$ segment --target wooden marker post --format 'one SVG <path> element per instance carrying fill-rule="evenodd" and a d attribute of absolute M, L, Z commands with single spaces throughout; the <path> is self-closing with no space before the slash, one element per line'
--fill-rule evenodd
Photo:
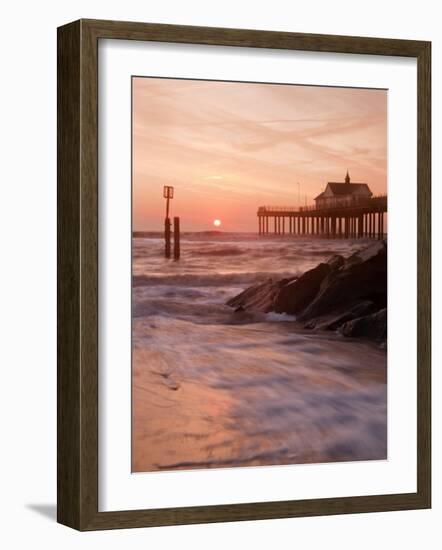
<path fill-rule="evenodd" d="M 165 257 L 170 259 L 171 255 L 171 223 L 170 218 L 167 217 L 165 220 Z"/>
<path fill-rule="evenodd" d="M 170 259 L 171 253 L 171 222 L 169 216 L 169 203 L 170 199 L 173 199 L 173 195 L 174 189 L 172 186 L 164 186 L 163 191 L 163 197 L 166 198 L 166 206 L 165 229 L 165 257 Z"/>
<path fill-rule="evenodd" d="M 174 217 L 174 260 L 179 260 L 180 256 L 180 218 L 178 217 Z"/>

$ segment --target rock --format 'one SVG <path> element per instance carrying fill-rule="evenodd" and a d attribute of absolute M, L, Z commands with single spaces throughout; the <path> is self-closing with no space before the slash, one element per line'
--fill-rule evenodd
<path fill-rule="evenodd" d="M 380 253 L 386 252 L 386 241 L 382 240 L 379 240 L 372 243 L 368 246 L 357 251 L 347 258 L 345 262 L 346 266 L 350 267 L 350 266 L 359 264 L 367 261 L 376 256 Z"/>
<path fill-rule="evenodd" d="M 331 269 L 331 271 L 335 271 L 341 268 L 345 263 L 345 262 L 344 258 L 340 255 L 335 255 L 330 258 L 327 262 Z"/>
<path fill-rule="evenodd" d="M 304 328 L 324 330 L 335 330 L 337 329 L 346 322 L 371 313 L 374 311 L 374 306 L 373 302 L 366 300 L 368 301 L 356 302 L 352 305 L 347 306 L 342 309 L 321 317 L 315 318 L 304 323 Z"/>
<path fill-rule="evenodd" d="M 321 263 L 316 267 L 308 271 L 297 279 L 287 283 L 280 288 L 274 299 L 274 312 L 281 313 L 296 314 L 304 309 L 313 299 L 318 293 L 321 283 L 330 272 L 331 268 L 329 264 Z"/>
<path fill-rule="evenodd" d="M 298 277 L 287 278 L 276 281 L 269 279 L 263 283 L 258 283 L 248 288 L 238 295 L 227 302 L 229 306 L 240 312 L 245 310 L 264 313 L 272 311 L 279 313 L 295 314 L 303 310 L 313 299 L 317 294 L 324 279 L 331 273 L 337 270 L 344 265 L 344 257 L 335 254 L 327 263 L 322 263 Z"/>
<path fill-rule="evenodd" d="M 336 311 L 351 307 L 358 302 L 370 301 L 377 310 L 384 308 L 387 304 L 387 251 L 385 242 L 380 241 L 350 256 L 338 270 L 332 270 L 323 281 L 319 290 L 314 298 L 298 317 L 302 321 L 306 321 L 332 314 Z"/>
<path fill-rule="evenodd" d="M 175 380 L 171 378 L 167 378 L 166 380 L 165 378 L 165 384 L 168 388 L 169 389 L 173 391 L 177 391 L 180 387 L 180 383 Z"/>
<path fill-rule="evenodd" d="M 269 279 L 262 283 L 255 284 L 227 302 L 236 311 L 235 315 L 243 315 L 248 312 L 268 312 L 285 313 L 296 316 L 297 321 L 302 323 L 305 328 L 328 330 L 340 330 L 345 336 L 365 336 L 379 340 L 386 338 L 387 276 L 387 249 L 385 241 L 377 241 L 369 246 L 356 252 L 346 259 L 337 255 L 322 263 L 298 277 L 287 278 L 276 281 Z"/>
<path fill-rule="evenodd" d="M 344 323 L 340 328 L 340 332 L 346 336 L 362 337 L 366 337 L 381 341 L 387 339 L 387 309 L 385 308 L 370 315 L 360 317 Z"/>
<path fill-rule="evenodd" d="M 271 279 L 268 279 L 264 282 L 253 285 L 242 292 L 238 295 L 227 301 L 227 305 L 234 308 L 240 312 L 246 311 L 267 313 L 266 312 L 274 311 L 274 301 L 280 290 L 285 284 L 289 284 L 298 278 L 296 277 L 289 279 L 282 279 L 275 282 Z"/>
<path fill-rule="evenodd" d="M 176 379 L 176 375 L 172 372 L 167 364 L 161 356 L 155 369 L 152 369 L 151 372 L 154 375 L 158 376 L 164 385 L 169 389 L 175 391 L 181 387 L 180 382 Z"/>

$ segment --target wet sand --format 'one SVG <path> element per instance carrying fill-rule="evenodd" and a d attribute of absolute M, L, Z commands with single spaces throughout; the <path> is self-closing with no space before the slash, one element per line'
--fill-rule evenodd
<path fill-rule="evenodd" d="M 385 459 L 387 455 L 386 351 L 370 342 L 347 339 L 331 333 L 314 333 L 298 328 L 294 322 L 261 322 L 249 324 L 197 324 L 187 321 L 154 316 L 134 319 L 133 380 L 133 427 L 132 468 L 134 472 L 165 470 L 360 460 Z"/>

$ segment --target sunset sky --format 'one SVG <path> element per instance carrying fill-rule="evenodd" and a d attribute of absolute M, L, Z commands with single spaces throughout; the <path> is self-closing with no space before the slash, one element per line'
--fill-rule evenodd
<path fill-rule="evenodd" d="M 343 181 L 348 168 L 352 181 L 367 183 L 374 194 L 386 193 L 387 182 L 387 91 L 339 88 L 146 78 L 135 77 L 133 81 L 133 230 L 162 230 L 165 211 L 163 185 L 175 186 L 175 196 L 171 203 L 171 216 L 180 216 L 182 231 L 202 231 L 216 229 L 227 231 L 257 231 L 257 208 L 266 205 L 298 205 L 298 181 L 302 205 L 313 203 L 313 198 L 324 189 L 327 181 Z M 221 227 L 215 228 L 213 224 L 214 220 L 221 220 Z"/>

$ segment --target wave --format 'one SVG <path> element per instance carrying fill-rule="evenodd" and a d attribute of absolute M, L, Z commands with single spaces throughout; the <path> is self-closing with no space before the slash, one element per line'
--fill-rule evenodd
<path fill-rule="evenodd" d="M 226 314 L 233 314 L 232 310 L 225 306 L 220 305 L 216 306 L 214 304 L 197 302 L 198 303 L 181 302 L 176 300 L 154 299 L 143 301 L 138 301 L 134 303 L 132 313 L 134 319 L 144 319 L 156 317 L 163 318 L 169 318 L 169 328 L 171 328 L 176 319 L 189 321 L 193 323 L 199 323 L 203 324 L 212 323 L 225 323 L 230 324 L 228 319 L 226 318 Z"/>
<path fill-rule="evenodd" d="M 227 256 L 242 255 L 246 253 L 246 250 L 237 247 L 227 246 L 225 247 L 221 247 L 210 249 L 193 251 L 191 255 L 198 256 Z"/>
<path fill-rule="evenodd" d="M 250 272 L 203 274 L 199 275 L 195 274 L 152 275 L 133 275 L 132 279 L 133 287 L 151 286 L 162 285 L 166 286 L 173 285 L 181 286 L 204 287 L 241 285 L 262 282 L 268 280 L 287 278 L 296 276 L 301 274 L 296 270 L 289 272 Z"/>
<path fill-rule="evenodd" d="M 212 230 L 195 232 L 187 231 L 181 231 L 181 240 L 196 240 L 205 241 L 209 240 L 217 242 L 230 241 L 258 241 L 263 243 L 271 241 L 278 241 L 282 242 L 287 241 L 295 241 L 299 242 L 311 240 L 312 239 L 305 236 L 285 235 L 275 235 L 261 236 L 257 233 L 253 232 L 232 232 Z M 134 240 L 143 239 L 155 239 L 164 240 L 164 232 L 160 231 L 135 231 L 132 235 Z"/>

